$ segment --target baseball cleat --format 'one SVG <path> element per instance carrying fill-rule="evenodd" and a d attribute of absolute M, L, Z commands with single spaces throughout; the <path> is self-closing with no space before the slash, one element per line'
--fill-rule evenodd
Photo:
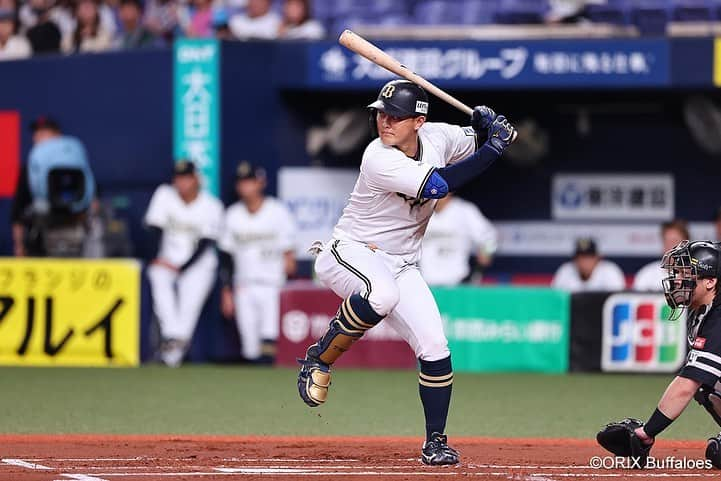
<path fill-rule="evenodd" d="M 709 460 L 714 467 L 721 469 L 721 433 L 715 437 L 709 438 L 707 444 L 705 455 L 706 459 Z"/>
<path fill-rule="evenodd" d="M 174 368 L 180 367 L 185 355 L 186 343 L 180 340 L 170 339 L 165 341 L 161 344 L 160 357 L 162 361 L 166 366 Z"/>
<path fill-rule="evenodd" d="M 447 444 L 447 436 L 439 433 L 432 433 L 430 441 L 425 442 L 422 449 L 422 462 L 427 465 L 437 466 L 440 465 L 450 465 L 459 463 L 460 459 L 460 456 L 458 452 Z"/>
<path fill-rule="evenodd" d="M 307 354 L 305 359 L 297 359 L 301 367 L 298 375 L 297 384 L 300 397 L 309 407 L 316 407 L 326 401 L 330 384 L 331 374 L 329 365 Z"/>

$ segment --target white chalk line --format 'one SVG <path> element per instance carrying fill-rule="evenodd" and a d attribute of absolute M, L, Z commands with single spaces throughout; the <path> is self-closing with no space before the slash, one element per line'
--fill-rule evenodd
<path fill-rule="evenodd" d="M 511 480 L 528 481 L 551 481 L 555 478 L 644 478 L 648 479 L 679 478 L 717 478 L 720 474 L 708 472 L 666 472 L 662 473 L 650 472 L 604 472 L 590 466 L 578 465 L 537 465 L 471 464 L 447 468 L 441 472 L 436 468 L 427 468 L 419 464 L 382 466 L 359 464 L 360 460 L 352 459 L 247 458 L 223 458 L 229 461 L 249 463 L 261 461 L 266 461 L 264 465 L 253 465 L 237 467 L 215 467 L 194 465 L 178 466 L 107 466 L 65 467 L 57 469 L 61 471 L 80 470 L 87 472 L 93 470 L 146 470 L 146 472 L 108 472 L 88 474 L 78 474 L 64 473 L 59 476 L 67 479 L 81 481 L 108 481 L 103 478 L 116 477 L 143 477 L 160 476 L 165 477 L 231 475 L 239 476 L 264 474 L 268 475 L 309 476 L 426 476 L 454 476 L 458 475 L 504 477 Z M 164 458 L 134 457 L 132 458 L 37 458 L 27 459 L 5 458 L 1 460 L 3 464 L 21 467 L 33 470 L 51 470 L 55 469 L 32 461 L 97 461 L 101 462 L 118 461 L 141 461 L 164 460 L 183 461 L 183 458 Z M 517 474 L 506 470 L 510 469 L 537 470 L 576 470 L 571 473 L 560 473 L 540 472 Z M 345 461 L 348 465 L 333 464 L 326 466 L 309 466 L 309 462 L 341 463 Z M 281 463 L 305 463 L 305 466 L 290 467 Z M 173 472 L 149 472 L 153 470 L 178 470 Z M 401 461 L 418 461 L 414 458 L 405 458 Z M 590 470 L 593 472 L 577 472 L 580 470 Z"/>
<path fill-rule="evenodd" d="M 347 458 L 337 458 L 333 459 L 325 458 L 321 459 L 307 458 L 256 458 L 234 457 L 232 458 L 222 458 L 221 461 L 226 462 L 276 462 L 280 463 L 291 462 L 303 462 L 326 463 L 357 462 L 361 461 L 357 459 Z M 391 460 L 391 462 L 400 461 L 409 461 L 415 458 L 407 458 L 409 459 Z"/>
<path fill-rule="evenodd" d="M 136 456 L 138 457 L 126 458 L 24 458 L 29 461 L 56 461 L 79 462 L 104 462 L 127 461 L 156 460 L 168 460 L 177 461 L 185 458 L 172 458 L 146 457 Z"/>
<path fill-rule="evenodd" d="M 6 458 L 1 460 L 3 464 L 21 467 L 32 470 L 57 471 L 63 471 L 66 469 L 59 469 L 50 467 L 36 463 L 32 463 L 21 459 Z M 64 473 L 59 475 L 62 477 L 67 478 L 77 481 L 108 481 L 108 480 L 85 474 L 68 474 Z M 54 480 L 57 481 L 68 481 L 66 480 Z"/>
<path fill-rule="evenodd" d="M 152 469 L 165 470 L 177 470 L 179 467 L 183 469 L 206 469 L 211 466 L 206 465 L 177 465 L 163 466 L 148 465 L 140 466 L 66 466 L 62 467 L 62 470 L 84 470 L 82 471 L 91 470 L 141 470 L 143 469 L 148 470 Z"/>
<path fill-rule="evenodd" d="M 311 470 L 284 468 L 269 469 L 239 468 L 231 472 L 227 471 L 219 471 L 217 469 L 212 472 L 201 471 L 189 472 L 159 473 L 99 473 L 95 475 L 108 478 L 115 477 L 150 477 L 213 476 L 224 475 L 228 476 L 259 475 L 281 475 L 289 477 L 300 477 L 365 476 L 400 476 L 413 477 L 432 476 L 436 477 L 449 476 L 470 476 L 479 477 L 484 476 L 503 477 L 509 479 L 522 479 L 526 481 L 539 481 L 558 477 L 567 478 L 620 478 L 624 479 L 633 478 L 645 479 L 666 478 L 718 478 L 718 474 L 702 473 L 568 473 L 555 474 L 543 473 L 533 473 L 518 475 L 505 471 L 501 472 L 469 472 L 450 470 L 406 471 L 397 472 L 370 470 L 350 471 L 324 471 L 320 472 Z"/>
<path fill-rule="evenodd" d="M 25 460 L 12 458 L 5 458 L 0 461 L 4 464 L 21 467 L 33 470 L 52 470 L 53 468 L 45 466 L 40 464 L 34 463 L 29 462 Z"/>
<path fill-rule="evenodd" d="M 81 474 L 61 474 L 61 476 L 77 481 L 108 481 L 108 480 L 89 475 Z M 62 480 L 54 480 L 57 481 L 67 481 L 67 479 Z"/>

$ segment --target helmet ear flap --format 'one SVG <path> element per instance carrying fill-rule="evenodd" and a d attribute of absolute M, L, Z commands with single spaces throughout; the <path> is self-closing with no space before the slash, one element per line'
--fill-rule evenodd
<path fill-rule="evenodd" d="M 377 125 L 377 116 L 378 110 L 375 108 L 369 108 L 369 125 L 371 134 L 371 138 L 374 139 L 379 136 Z"/>

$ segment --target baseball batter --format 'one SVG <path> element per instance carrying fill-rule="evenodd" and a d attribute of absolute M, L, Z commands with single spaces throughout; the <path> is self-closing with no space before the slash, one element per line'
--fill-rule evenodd
<path fill-rule="evenodd" d="M 219 243 L 221 264 L 222 298 L 222 310 L 227 319 L 235 316 L 240 336 L 243 357 L 252 363 L 272 363 L 275 356 L 275 346 L 279 332 L 279 313 L 280 289 L 286 281 L 286 276 L 294 274 L 296 267 L 294 249 L 295 223 L 293 217 L 283 203 L 273 197 L 265 196 L 266 176 L 264 170 L 244 162 L 239 165 L 236 174 L 236 189 L 241 201 L 230 206 L 225 214 L 224 230 Z"/>
<path fill-rule="evenodd" d="M 449 193 L 446 197 L 437 201 L 435 211 L 430 220 L 422 244 L 422 256 L 420 266 L 423 277 L 429 285 L 446 286 L 458 285 L 470 276 L 469 256 L 473 255 L 480 266 L 487 267 L 497 248 L 497 231 L 489 221 L 474 204 L 456 197 Z"/>
<path fill-rule="evenodd" d="M 419 390 L 426 421 L 426 440 L 422 449 L 422 462 L 431 465 L 445 465 L 459 463 L 459 453 L 448 445 L 444 433 L 451 395 L 453 377 L 450 354 L 436 303 L 418 268 L 422 238 L 436 201 L 480 174 L 497 159 L 516 136 L 516 131 L 503 116 L 497 116 L 489 107 L 475 107 L 471 121 L 473 127 L 464 128 L 441 123 L 426 123 L 429 106 L 427 95 L 420 87 L 408 81 L 394 80 L 383 86 L 376 101 L 369 105 L 372 122 L 380 136 L 368 145 L 363 155 L 358 179 L 331 239 L 321 249 L 315 263 L 318 278 L 344 300 L 325 334 L 307 350 L 297 381 L 300 397 L 312 408 L 326 401 L 331 378 L 331 365 L 367 331 L 384 319 L 411 345 L 420 363 Z M 479 137 L 485 142 L 478 148 Z"/>
<path fill-rule="evenodd" d="M 158 187 L 153 195 L 145 217 L 145 223 L 153 236 L 157 249 L 157 255 L 147 270 L 152 292 L 154 312 L 158 320 L 162 339 L 160 357 L 167 366 L 176 367 L 180 365 L 190 342 L 203 306 L 216 280 L 217 258 L 213 247 L 219 236 L 223 213 L 223 205 L 218 199 L 200 189 L 200 183 L 193 163 L 183 161 L 175 165 L 173 185 L 164 184 Z"/>

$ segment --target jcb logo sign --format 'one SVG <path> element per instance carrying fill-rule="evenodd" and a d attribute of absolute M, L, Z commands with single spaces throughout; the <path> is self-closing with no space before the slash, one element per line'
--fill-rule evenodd
<path fill-rule="evenodd" d="M 381 91 L 381 96 L 385 98 L 391 98 L 393 94 L 395 89 L 395 85 L 388 85 Z"/>

